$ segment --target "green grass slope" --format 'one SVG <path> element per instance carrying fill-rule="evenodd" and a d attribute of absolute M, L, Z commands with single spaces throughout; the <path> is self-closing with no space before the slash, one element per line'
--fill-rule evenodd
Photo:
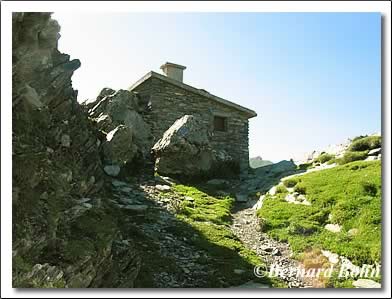
<path fill-rule="evenodd" d="M 306 198 L 311 202 L 310 206 L 290 204 L 284 200 L 286 193 L 285 188 L 281 188 L 276 196 L 267 196 L 262 207 L 258 212 L 259 216 L 265 219 L 265 229 L 270 236 L 280 240 L 288 241 L 295 253 L 299 254 L 310 249 L 322 249 L 331 251 L 347 257 L 357 264 L 380 262 L 381 254 L 381 161 L 357 161 L 333 168 L 307 174 L 294 179 L 294 188 L 299 192 L 305 194 Z M 334 233 L 323 228 L 327 223 L 338 224 L 343 228 L 339 233 Z"/>

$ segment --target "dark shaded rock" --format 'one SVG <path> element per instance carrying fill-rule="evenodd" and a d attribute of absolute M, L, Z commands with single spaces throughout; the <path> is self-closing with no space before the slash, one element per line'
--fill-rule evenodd
<path fill-rule="evenodd" d="M 137 150 L 136 146 L 133 142 L 133 136 L 131 128 L 123 125 L 118 126 L 106 135 L 106 141 L 102 145 L 103 152 L 104 156 L 104 160 L 105 164 L 118 166 L 121 169 L 122 166 L 128 163 L 131 163 L 136 154 Z M 111 176 L 116 176 L 115 174 Z"/>
<path fill-rule="evenodd" d="M 100 157 L 98 133 L 86 114 L 77 101 L 77 93 L 72 87 L 71 77 L 80 64 L 79 60 L 70 60 L 70 56 L 59 52 L 57 48 L 60 26 L 48 13 L 13 13 L 12 24 L 12 85 L 12 130 L 13 159 L 12 169 L 13 189 L 12 210 L 13 287 L 102 287 L 131 286 L 140 266 L 140 260 L 131 244 L 125 249 L 117 248 L 116 241 L 122 239 L 117 216 L 104 200 L 94 199 L 88 202 L 77 201 L 81 198 L 101 197 L 104 180 L 103 166 Z"/>
<path fill-rule="evenodd" d="M 152 137 L 150 128 L 139 113 L 141 109 L 139 106 L 137 95 L 129 91 L 121 89 L 117 91 L 108 88 L 104 88 L 101 92 L 94 103 L 90 105 L 91 107 L 89 113 L 96 123 L 99 129 L 105 132 L 113 131 L 117 126 L 122 125 L 128 127 L 132 133 L 132 143 L 142 159 L 149 156 L 150 150 L 152 146 Z"/>
<path fill-rule="evenodd" d="M 206 127 L 197 117 L 190 115 L 186 115 L 175 121 L 173 125 L 165 132 L 163 136 L 154 146 L 152 150 L 156 158 L 156 168 L 158 173 L 166 175 L 182 175 L 186 177 L 196 177 L 204 174 L 210 170 L 214 160 L 214 156 L 209 141 L 209 134 Z"/>

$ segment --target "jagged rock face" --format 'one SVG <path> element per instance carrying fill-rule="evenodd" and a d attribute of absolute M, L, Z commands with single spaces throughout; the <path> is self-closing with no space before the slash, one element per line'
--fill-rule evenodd
<path fill-rule="evenodd" d="M 106 140 L 103 146 L 104 159 L 106 168 L 111 169 L 113 164 L 117 168 L 123 169 L 125 165 L 130 164 L 136 160 L 139 162 L 145 160 L 149 156 L 152 145 L 152 137 L 150 128 L 145 122 L 139 113 L 143 110 L 140 108 L 136 94 L 126 90 L 121 90 L 116 91 L 109 88 L 104 88 L 100 93 L 95 101 L 86 105 L 89 109 L 89 114 L 96 124 L 99 130 L 106 134 Z M 117 132 L 115 136 L 122 136 L 121 139 L 124 142 L 117 142 L 115 152 L 127 152 L 129 153 L 114 156 L 112 151 L 107 148 L 113 148 L 114 141 L 110 141 L 113 132 Z M 126 141 L 126 135 L 129 136 L 128 141 Z"/>
<path fill-rule="evenodd" d="M 197 117 L 190 115 L 186 115 L 175 121 L 173 125 L 166 131 L 161 139 L 156 143 L 152 149 L 156 158 L 156 169 L 160 174 L 190 177 L 196 177 L 204 174 L 210 170 L 214 161 L 214 155 L 209 142 L 209 134 L 207 129 Z"/>
<path fill-rule="evenodd" d="M 60 53 L 57 49 L 60 27 L 56 21 L 51 18 L 49 13 L 14 13 L 12 21 L 13 29 L 13 68 L 12 72 L 13 86 L 13 174 L 13 287 L 99 287 L 132 286 L 140 264 L 131 242 L 124 242 L 122 230 L 117 224 L 117 217 L 102 197 L 102 186 L 104 182 L 104 174 L 99 152 L 99 143 L 96 131 L 76 99 L 77 93 L 72 87 L 71 80 L 74 71 L 81 66 L 79 60 L 70 60 L 69 55 Z"/>
<path fill-rule="evenodd" d="M 120 125 L 111 131 L 106 135 L 106 140 L 102 145 L 104 156 L 105 162 L 105 166 L 104 168 L 105 172 L 112 176 L 117 176 L 120 172 L 125 163 L 131 162 L 136 154 L 137 148 L 133 141 L 132 128 L 122 125 Z M 107 169 L 117 169 L 119 170 L 114 172 L 110 171 L 108 173 Z"/>

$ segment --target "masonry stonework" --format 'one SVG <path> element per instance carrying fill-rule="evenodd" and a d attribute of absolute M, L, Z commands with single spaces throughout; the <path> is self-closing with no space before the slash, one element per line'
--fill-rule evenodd
<path fill-rule="evenodd" d="M 247 175 L 249 164 L 248 139 L 248 118 L 250 117 L 243 112 L 193 92 L 189 91 L 157 78 L 151 77 L 132 90 L 138 93 L 140 97 L 151 108 L 143 116 L 145 120 L 151 127 L 154 143 L 160 139 L 165 131 L 178 119 L 187 114 L 199 115 L 204 123 L 210 128 L 211 134 L 211 143 L 214 150 L 225 150 L 234 160 L 239 165 L 241 175 Z M 225 118 L 226 122 L 225 127 L 225 131 L 214 131 L 213 124 L 214 120 L 214 116 L 220 116 Z"/>

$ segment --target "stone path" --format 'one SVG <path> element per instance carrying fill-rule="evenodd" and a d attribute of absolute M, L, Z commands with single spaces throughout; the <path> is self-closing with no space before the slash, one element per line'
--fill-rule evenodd
<path fill-rule="evenodd" d="M 233 214 L 233 223 L 231 228 L 233 232 L 248 248 L 252 250 L 266 262 L 269 270 L 272 265 L 279 267 L 279 269 L 298 269 L 299 265 L 298 262 L 291 258 L 292 254 L 288 244 L 276 241 L 272 239 L 266 234 L 262 232 L 262 225 L 259 218 L 256 214 L 256 211 L 249 206 L 249 204 L 239 204 L 236 211 Z M 285 273 L 282 273 L 281 279 L 286 282 L 289 288 L 297 288 L 312 287 L 296 276 L 295 271 L 289 272 Z"/>
<path fill-rule="evenodd" d="M 143 244 L 145 257 L 156 260 L 156 256 L 161 257 L 161 260 L 170 261 L 170 265 L 150 265 L 155 269 L 144 269 L 152 272 L 154 287 L 161 288 L 194 287 L 201 287 L 205 285 L 207 277 L 211 270 L 208 266 L 208 263 L 200 263 L 200 261 L 208 261 L 209 257 L 207 253 L 199 250 L 189 243 L 187 239 L 169 231 L 180 225 L 169 209 L 169 201 L 162 194 L 162 189 L 167 190 L 171 188 L 165 184 L 163 188 L 153 179 L 141 184 L 132 184 L 116 180 L 112 180 L 114 195 L 113 203 L 120 208 L 133 213 L 142 217 L 141 221 L 137 221 L 137 217 L 129 217 L 136 220 L 132 223 L 136 230 L 143 233 L 143 237 L 148 240 L 149 245 Z"/>
<path fill-rule="evenodd" d="M 208 286 L 212 277 L 214 277 L 214 284 L 218 287 L 231 287 L 224 277 L 212 265 L 212 258 L 209 253 L 196 247 L 190 242 L 191 236 L 184 237 L 185 225 L 174 217 L 176 195 L 172 193 L 168 194 L 170 190 L 169 182 L 164 182 L 160 177 L 135 183 L 129 183 L 117 180 L 112 181 L 113 196 L 112 203 L 125 212 L 132 213 L 131 221 L 135 231 L 140 232 L 147 241 L 141 243 L 144 259 L 144 271 L 150 272 L 152 276 L 153 286 L 157 288 L 195 288 Z"/>

